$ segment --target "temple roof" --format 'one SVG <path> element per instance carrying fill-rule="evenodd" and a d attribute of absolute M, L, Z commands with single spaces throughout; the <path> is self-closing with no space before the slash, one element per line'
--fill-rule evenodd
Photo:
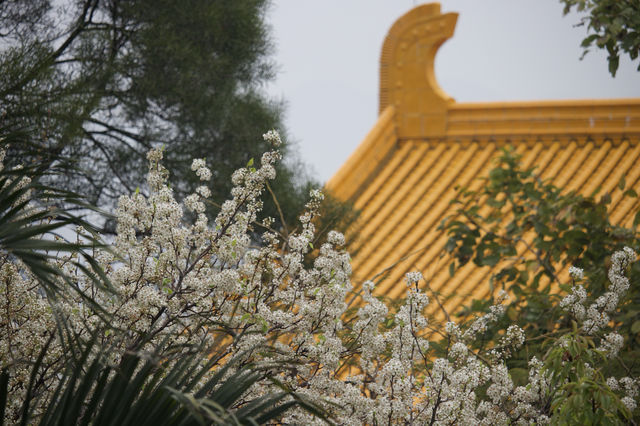
<path fill-rule="evenodd" d="M 615 187 L 624 175 L 628 187 L 640 193 L 640 99 L 521 102 L 457 103 L 438 86 L 433 71 L 433 63 L 438 47 L 453 34 L 458 14 L 440 14 L 440 4 L 427 4 L 415 8 L 399 19 L 390 30 L 382 48 L 380 90 L 380 115 L 377 122 L 355 151 L 326 185 L 338 198 L 351 201 L 361 213 L 357 236 L 351 246 L 355 286 L 377 275 L 381 280 L 375 292 L 393 297 L 403 296 L 406 288 L 402 280 L 406 272 L 418 270 L 423 273 L 431 289 L 445 295 L 456 295 L 446 300 L 445 308 L 450 312 L 474 298 L 482 298 L 488 296 L 491 267 L 480 268 L 470 262 L 450 277 L 448 272 L 449 258 L 443 255 L 447 236 L 437 228 L 442 220 L 456 209 L 449 204 L 456 196 L 458 187 L 479 188 L 500 153 L 500 147 L 512 145 L 521 156 L 523 167 L 537 166 L 537 173 L 560 187 L 589 195 L 597 188 L 612 195 L 612 222 L 620 224 L 630 224 L 639 205 L 632 200 L 621 201 L 623 195 Z"/>

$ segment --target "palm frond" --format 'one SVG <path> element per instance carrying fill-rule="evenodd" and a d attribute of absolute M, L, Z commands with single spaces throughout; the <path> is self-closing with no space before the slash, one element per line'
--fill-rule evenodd
<path fill-rule="evenodd" d="M 84 344 L 84 349 L 81 356 L 69 364 L 42 417 L 37 419 L 31 419 L 28 403 L 22 413 L 21 424 L 28 424 L 35 420 L 40 426 L 85 425 L 105 426 L 109 425 L 138 426 L 173 425 L 253 425 L 277 422 L 288 409 L 301 408 L 328 421 L 323 410 L 316 405 L 305 400 L 303 396 L 287 390 L 262 396 L 241 404 L 243 396 L 259 380 L 270 379 L 268 371 L 252 365 L 243 366 L 230 375 L 226 374 L 235 362 L 234 358 L 228 362 L 202 386 L 196 378 L 202 377 L 210 371 L 213 361 L 208 356 L 209 350 L 196 350 L 192 353 L 179 359 L 172 360 L 162 359 L 159 354 L 162 347 L 152 354 L 131 353 L 125 354 L 116 366 L 108 364 L 102 354 L 110 352 L 108 348 L 98 347 L 96 336 Z M 9 372 L 3 371 L 0 375 L 0 402 L 6 401 Z M 2 403 L 0 411 L 5 410 Z"/>
<path fill-rule="evenodd" d="M 108 250 L 107 246 L 102 242 L 96 228 L 82 217 L 71 213 L 76 210 L 95 213 L 102 216 L 109 216 L 104 212 L 89 205 L 79 195 L 72 192 L 55 188 L 40 182 L 45 178 L 59 172 L 55 155 L 38 156 L 42 161 L 20 167 L 4 168 L 0 169 L 0 254 L 7 261 L 19 261 L 38 280 L 48 297 L 54 300 L 70 288 L 78 294 L 98 312 L 103 312 L 100 306 L 85 296 L 64 271 L 55 265 L 55 261 L 60 260 L 64 255 L 67 263 L 85 273 L 98 288 L 107 291 L 112 291 L 109 280 L 92 256 L 96 249 Z M 0 140 L 4 145 L 25 144 L 29 133 L 22 131 L 11 131 L 0 127 Z M 69 241 L 64 235 L 74 234 L 78 226 L 86 230 L 81 240 Z"/>

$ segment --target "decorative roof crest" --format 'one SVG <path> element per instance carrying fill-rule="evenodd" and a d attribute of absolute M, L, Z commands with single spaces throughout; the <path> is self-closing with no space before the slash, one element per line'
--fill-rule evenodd
<path fill-rule="evenodd" d="M 398 133 L 399 138 L 418 138 L 445 133 L 447 107 L 455 101 L 443 91 L 437 83 L 434 71 L 434 61 L 437 50 L 446 40 L 453 36 L 458 14 L 454 13 L 441 14 L 440 3 L 431 3 L 418 6 L 399 18 L 390 29 L 383 44 L 380 62 L 380 113 L 391 104 L 395 107 Z"/>

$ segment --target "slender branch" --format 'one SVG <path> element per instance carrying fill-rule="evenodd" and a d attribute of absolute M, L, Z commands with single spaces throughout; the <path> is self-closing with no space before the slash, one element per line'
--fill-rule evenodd
<path fill-rule="evenodd" d="M 270 185 L 268 181 L 266 181 L 266 187 L 270 194 L 273 200 L 279 214 L 283 230 L 286 238 L 285 241 L 288 241 L 289 237 L 289 233 L 283 213 L 277 198 Z"/>
<path fill-rule="evenodd" d="M 44 69 L 55 63 L 55 62 L 85 29 L 89 21 L 87 18 L 92 16 L 96 9 L 98 4 L 98 0 L 90 0 L 85 2 L 82 12 L 76 26 L 58 48 L 46 57 L 40 63 L 35 66 L 20 80 L 1 92 L 0 91 L 0 96 L 3 97 L 20 89 L 39 75 L 42 71 Z"/>

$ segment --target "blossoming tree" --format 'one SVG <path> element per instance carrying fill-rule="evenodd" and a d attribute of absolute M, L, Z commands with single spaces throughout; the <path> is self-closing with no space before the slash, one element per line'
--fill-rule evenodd
<path fill-rule="evenodd" d="M 19 417 L 23 399 L 34 395 L 33 419 L 42 418 L 59 382 L 64 376 L 65 349 L 55 317 L 63 316 L 75 340 L 98 341 L 100 349 L 86 357 L 114 367 L 131 353 L 154 352 L 176 368 L 193 347 L 205 347 L 212 352 L 206 360 L 207 370 L 193 390 L 221 371 L 228 377 L 250 364 L 271 371 L 269 376 L 257 381 L 233 403 L 240 410 L 257 398 L 285 388 L 322 408 L 329 418 L 340 424 L 482 424 L 613 423 L 631 420 L 636 406 L 638 383 L 634 377 L 609 377 L 604 373 L 608 359 L 625 343 L 609 327 L 608 314 L 616 310 L 630 285 L 625 269 L 637 258 L 631 248 L 614 253 L 609 274 L 610 285 L 604 296 L 589 294 L 581 284 L 580 270 L 573 271 L 577 283 L 559 305 L 576 320 L 574 329 L 557 337 L 543 353 L 530 354 L 526 384 L 514 383 L 506 360 L 525 342 L 524 332 L 516 325 L 509 326 L 489 348 L 476 350 L 474 340 L 504 315 L 505 292 L 489 310 L 466 325 L 449 322 L 443 330 L 434 330 L 422 314 L 430 300 L 421 288 L 421 273 L 408 273 L 406 300 L 397 310 L 391 310 L 372 294 L 374 283 L 366 282 L 359 294 L 354 296 L 349 278 L 351 272 L 342 234 L 331 232 L 309 268 L 304 265 L 305 256 L 314 250 L 314 223 L 323 193 L 312 191 L 298 231 L 283 238 L 271 228 L 272 220 L 259 218 L 261 193 L 267 181 L 274 178 L 280 138 L 274 131 L 263 135 L 275 148 L 263 155 L 259 165 L 252 161 L 233 175 L 234 190 L 211 223 L 204 213 L 211 173 L 203 159 L 193 160 L 192 169 L 203 183 L 180 204 L 166 183 L 168 172 L 162 165 L 162 150 L 149 151 L 148 197 L 139 192 L 121 197 L 117 211 L 117 233 L 111 251 L 96 249 L 95 258 L 109 277 L 113 292 L 100 289 L 68 256 L 57 261 L 75 289 L 54 302 L 43 295 L 36 279 L 20 261 L 3 255 L 0 267 L 0 359 L 8 378 L 9 398 L 4 418 L 9 424 Z M 297 405 L 282 413 L 282 423 L 316 424 L 326 421 Z M 108 324 L 83 300 L 90 296 L 106 313 Z M 435 341 L 446 350 L 436 353 L 429 341 Z M 258 229 L 264 229 L 259 242 L 253 238 Z M 348 308 L 355 308 L 355 315 L 347 315 Z M 31 369 L 36 358 L 39 371 Z"/>

